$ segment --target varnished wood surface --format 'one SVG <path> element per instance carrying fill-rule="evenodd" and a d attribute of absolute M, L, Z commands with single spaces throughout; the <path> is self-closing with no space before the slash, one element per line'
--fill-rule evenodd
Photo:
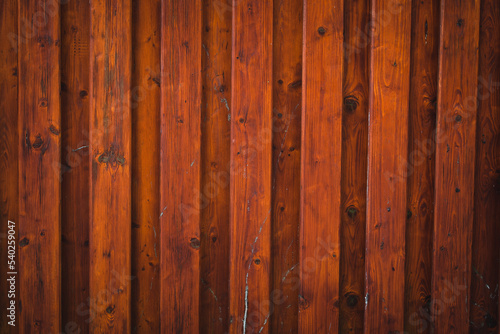
<path fill-rule="evenodd" d="M 0 251 L 0 307 L 6 309 L 7 219 L 17 222 L 17 327 L 10 329 L 1 313 L 0 332 L 125 333 L 178 332 L 199 333 L 391 333 L 495 333 L 498 329 L 499 229 L 497 224 L 500 150 L 499 98 L 500 6 L 494 0 L 315 0 L 164 0 L 26 0 L 4 0 L 0 5 Z"/>
<path fill-rule="evenodd" d="M 370 65 L 368 159 L 366 243 L 365 333 L 386 333 L 402 331 L 404 322 L 404 282 L 406 195 L 406 167 L 403 162 L 408 155 L 408 125 L 411 23 L 411 0 L 395 2 L 371 0 L 371 16 L 377 23 L 371 36 L 370 55 Z M 383 11 L 385 16 L 377 15 Z"/>
<path fill-rule="evenodd" d="M 413 0 L 412 8 L 411 58 L 408 149 L 407 168 L 408 177 L 407 190 L 406 237 L 405 280 L 405 331 L 411 333 L 417 331 L 423 333 L 430 333 L 431 325 L 428 319 L 430 315 L 429 303 L 431 298 L 432 256 L 433 225 L 434 199 L 434 179 L 437 85 L 439 34 L 439 1 L 423 1 Z"/>
<path fill-rule="evenodd" d="M 132 118 L 132 174 L 132 248 L 131 271 L 134 278 L 132 283 L 131 326 L 133 333 L 158 333 L 160 328 L 160 232 L 159 217 L 160 207 L 159 203 L 160 141 L 160 75 L 161 21 L 161 6 L 160 1 L 149 1 L 133 0 L 132 5 L 132 26 L 133 63 L 132 74 L 131 108 Z"/>
<path fill-rule="evenodd" d="M 61 194 L 60 171 L 61 141 L 60 58 L 60 12 L 57 6 L 52 6 L 50 11 L 40 11 L 38 4 L 46 6 L 49 1 L 31 2 L 21 1 L 19 5 L 19 20 L 32 31 L 18 45 L 18 74 L 19 78 L 18 99 L 19 190 L 18 253 L 18 280 L 19 288 L 18 323 L 20 333 L 36 333 L 59 332 L 61 328 L 61 264 L 60 260 L 61 254 Z M 40 21 L 31 20 L 36 13 Z"/>
<path fill-rule="evenodd" d="M 303 5 L 302 1 L 286 1 L 274 0 L 273 51 L 273 105 L 272 122 L 273 126 L 272 153 L 272 227 L 271 254 L 273 254 L 272 292 L 281 293 L 271 300 L 273 308 L 270 328 L 272 333 L 296 333 L 298 329 L 299 263 L 300 174 L 301 130 L 302 55 Z"/>
<path fill-rule="evenodd" d="M 161 260 L 160 266 L 161 274 L 160 282 L 161 288 L 160 308 L 161 332 L 195 333 L 199 331 L 200 241 L 200 221 L 201 119 L 202 84 L 201 67 L 202 37 L 202 0 L 192 0 L 184 1 L 168 0 L 162 3 L 161 28 L 162 32 L 161 53 L 161 85 L 160 172 L 160 192 Z"/>
<path fill-rule="evenodd" d="M 131 246 L 131 111 L 130 96 L 132 63 L 131 38 L 131 0 L 91 0 L 90 5 L 91 14 L 90 29 L 90 160 L 91 167 L 90 214 L 90 296 L 96 303 L 91 309 L 90 331 L 94 333 L 101 332 L 130 332 L 131 326 L 130 312 L 131 294 L 131 258 L 129 250 Z"/>
<path fill-rule="evenodd" d="M 18 28 L 18 8 L 16 0 L 4 1 L 0 4 L 0 121 L 0 227 L 0 277 L 0 310 L 6 310 L 10 305 L 7 291 L 11 288 L 7 280 L 9 270 L 7 264 L 9 252 L 8 220 L 18 223 L 18 210 L 19 206 L 18 197 L 18 150 L 19 144 L 17 123 L 18 117 L 18 70 L 17 41 L 14 37 Z M 16 328 L 8 325 L 6 314 L 0 323 L 0 333 L 17 333 Z M 16 245 L 11 242 L 10 245 L 17 249 Z M 14 260 L 19 265 L 17 256 Z M 18 235 L 15 228 L 15 237 Z"/>
<path fill-rule="evenodd" d="M 499 266 L 499 258 L 493 254 L 499 254 L 500 248 L 499 240 L 500 228 L 499 220 L 500 214 L 500 139 L 500 67 L 500 30 L 498 26 L 500 22 L 500 2 L 496 1 L 483 0 L 480 4 L 479 58 L 478 89 L 475 178 L 473 238 L 472 243 L 472 254 L 470 308 L 470 325 L 471 333 L 498 333 L 499 328 L 498 319 L 498 288 L 499 281 L 498 270 L 492 269 Z"/>
<path fill-rule="evenodd" d="M 479 25 L 479 0 L 470 0 L 461 2 L 445 0 L 441 2 L 437 120 L 436 143 L 433 266 L 431 312 L 434 316 L 433 326 L 437 330 L 448 333 L 466 333 L 469 325 L 470 305 L 471 251 L 473 222 L 475 146 L 476 138 L 478 51 Z"/>
<path fill-rule="evenodd" d="M 202 29 L 202 101 L 201 116 L 202 120 L 201 157 L 201 193 L 200 231 L 201 235 L 200 258 L 200 328 L 209 333 L 218 333 L 227 332 L 229 327 L 228 313 L 229 309 L 229 262 L 227 258 L 229 251 L 229 244 L 230 164 L 231 88 L 232 13 L 230 0 L 225 0 L 220 3 L 209 0 L 203 0 L 202 5 L 203 18 Z"/>
<path fill-rule="evenodd" d="M 333 2 L 305 0 L 304 5 L 303 56 L 303 71 L 301 163 L 300 226 L 300 264 L 299 333 L 313 332 L 334 333 L 338 331 L 339 323 L 340 231 L 340 196 L 342 129 L 342 83 L 343 45 L 343 0 L 338 0 Z"/>
<path fill-rule="evenodd" d="M 368 139 L 368 95 L 369 83 L 368 79 L 369 51 L 367 38 L 369 17 L 369 1 L 345 1 L 344 8 L 344 51 L 343 84 L 342 139 L 341 206 L 341 219 L 340 282 L 340 312 L 339 333 L 363 333 L 364 308 L 364 297 L 366 220 L 367 153 Z"/>
<path fill-rule="evenodd" d="M 72 329 L 79 330 L 86 334 L 89 330 L 88 316 L 83 315 L 82 309 L 88 307 L 89 291 L 89 218 L 90 209 L 89 182 L 90 173 L 89 166 L 89 107 L 90 33 L 90 9 L 89 0 L 71 1 L 61 8 L 61 117 L 62 131 L 61 181 L 62 193 L 61 212 L 62 216 L 61 227 L 61 267 L 66 269 L 61 271 L 62 289 L 62 324 L 63 330 Z"/>
<path fill-rule="evenodd" d="M 273 3 L 269 1 L 244 0 L 232 2 L 232 71 L 231 124 L 230 234 L 230 249 L 229 314 L 230 318 L 229 333 L 269 333 L 269 319 L 272 309 L 270 298 L 270 273 L 272 268 L 270 243 L 271 239 L 271 202 L 272 86 L 272 27 Z"/>

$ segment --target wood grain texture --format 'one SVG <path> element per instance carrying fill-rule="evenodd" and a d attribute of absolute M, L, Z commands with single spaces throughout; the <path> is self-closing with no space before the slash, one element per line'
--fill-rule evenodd
<path fill-rule="evenodd" d="M 406 202 L 406 167 L 403 162 L 408 155 L 408 114 L 409 94 L 411 15 L 411 0 L 393 1 L 371 0 L 371 19 L 374 23 L 372 27 L 370 51 L 370 66 L 368 170 L 366 248 L 365 333 L 389 333 L 403 330 L 404 292 L 404 269 Z"/>
<path fill-rule="evenodd" d="M 344 8 L 344 47 L 342 137 L 341 206 L 341 215 L 340 288 L 340 308 L 339 333 L 362 333 L 363 329 L 364 309 L 365 245 L 366 223 L 367 151 L 368 139 L 368 92 L 369 84 L 368 80 L 369 30 L 369 0 L 362 1 L 346 1 Z"/>
<path fill-rule="evenodd" d="M 162 66 L 161 105 L 160 183 L 161 269 L 161 291 L 160 306 L 161 332 L 185 332 L 194 333 L 199 331 L 200 235 L 200 185 L 201 163 L 200 158 L 202 82 L 201 72 L 202 32 L 202 13 L 201 0 L 189 0 L 185 1 L 167 0 L 162 3 L 162 27 L 161 62 Z"/>
<path fill-rule="evenodd" d="M 63 330 L 79 330 L 83 333 L 90 331 L 84 309 L 88 308 L 89 288 L 89 199 L 89 179 L 90 175 L 89 166 L 89 107 L 90 33 L 90 9 L 89 2 L 85 0 L 75 0 L 61 6 L 61 38 L 62 42 L 61 55 L 61 134 L 62 146 L 61 169 L 62 212 L 61 231 L 61 262 L 62 270 L 61 274 L 62 290 L 61 308 L 62 326 Z"/>
<path fill-rule="evenodd" d="M 472 227 L 473 223 L 475 143 L 476 135 L 478 52 L 479 22 L 479 0 L 458 1 L 445 0 L 441 2 L 439 62 L 436 150 L 433 267 L 431 311 L 433 315 L 434 329 L 448 333 L 467 333 L 469 326 Z"/>
<path fill-rule="evenodd" d="M 10 272 L 7 261 L 12 261 L 8 256 L 13 250 L 17 250 L 16 242 L 9 240 L 8 220 L 12 221 L 16 224 L 14 235 L 18 240 L 18 204 L 18 151 L 19 147 L 18 124 L 18 67 L 17 46 L 18 20 L 18 1 L 10 0 L 0 2 L 0 171 L 0 220 L 0 277 L 0 310 L 6 310 L 10 305 L 10 298 L 7 293 L 10 289 L 10 284 L 6 279 L 11 277 L 6 272 Z M 16 327 L 8 326 L 7 310 L 0 322 L 0 333 L 15 333 Z M 17 256 L 13 258 L 16 267 L 20 266 Z M 15 298 L 16 304 L 16 309 L 19 305 Z M 16 325 L 20 324 L 17 319 Z"/>
<path fill-rule="evenodd" d="M 207 333 L 226 333 L 228 329 L 229 293 L 228 289 L 229 273 L 229 209 L 230 199 L 229 195 L 230 167 L 230 138 L 231 116 L 230 110 L 231 100 L 231 59 L 232 13 L 230 0 L 219 1 L 203 0 L 202 50 L 202 110 L 201 169 L 201 223 L 200 274 L 201 278 L 200 293 L 200 328 Z"/>
<path fill-rule="evenodd" d="M 329 1 L 319 1 L 305 0 L 304 3 L 302 116 L 300 222 L 300 278 L 301 282 L 299 300 L 299 333 L 337 333 L 339 328 L 340 244 L 341 166 L 342 126 L 342 93 L 343 41 L 343 0 Z"/>
<path fill-rule="evenodd" d="M 24 333 L 38 333 L 59 332 L 61 327 L 61 277 L 60 247 L 61 229 L 61 189 L 59 168 L 61 152 L 60 71 L 60 15 L 58 6 L 49 5 L 49 1 L 19 1 L 19 35 L 25 37 L 18 45 L 18 64 L 19 86 L 18 96 L 19 110 L 19 232 L 18 244 L 19 250 L 19 309 L 19 332 Z M 23 29 L 29 29 L 27 35 Z"/>
<path fill-rule="evenodd" d="M 90 150 L 91 176 L 90 253 L 90 296 L 96 303 L 91 311 L 90 332 L 130 332 L 131 326 L 130 314 L 131 226 L 131 111 L 130 91 L 132 62 L 131 40 L 131 0 L 91 0 L 90 77 Z"/>
<path fill-rule="evenodd" d="M 132 40 L 133 58 L 131 99 L 132 113 L 132 159 L 132 274 L 135 278 L 132 284 L 132 301 L 131 305 L 132 331 L 139 333 L 158 333 L 160 328 L 160 268 L 159 183 L 160 165 L 159 161 L 160 137 L 160 89 L 161 5 L 159 0 L 132 0 Z"/>
<path fill-rule="evenodd" d="M 275 0 L 273 11 L 273 116 L 272 205 L 272 255 L 273 261 L 271 299 L 273 310 L 271 317 L 271 327 L 273 333 L 298 333 L 299 258 L 300 181 L 301 106 L 302 80 L 302 52 L 303 0 L 286 1 Z"/>
<path fill-rule="evenodd" d="M 272 108 L 272 28 L 273 5 L 271 1 L 248 0 L 233 0 L 232 16 L 232 80 L 231 119 L 230 244 L 230 318 L 229 333 L 268 333 L 271 304 L 269 291 L 271 282 L 271 220 Z"/>
<path fill-rule="evenodd" d="M 499 279 L 498 270 L 493 269 L 499 266 L 499 257 L 500 245 L 498 241 L 500 237 L 500 227 L 499 223 L 500 211 L 500 68 L 500 1 L 482 0 L 480 6 L 479 59 L 477 129 L 476 144 L 475 184 L 474 207 L 474 219 L 472 253 L 471 302 L 470 309 L 470 333 L 498 333 L 498 285 Z"/>
<path fill-rule="evenodd" d="M 430 324 L 427 320 L 430 314 L 429 305 L 431 293 L 432 258 L 432 241 L 434 198 L 434 173 L 437 85 L 439 35 L 439 1 L 426 1 L 412 0 L 412 7 L 411 58 L 409 118 L 409 140 L 407 164 L 408 168 L 407 195 L 405 281 L 405 331 L 410 332 L 429 333 L 431 328 Z"/>

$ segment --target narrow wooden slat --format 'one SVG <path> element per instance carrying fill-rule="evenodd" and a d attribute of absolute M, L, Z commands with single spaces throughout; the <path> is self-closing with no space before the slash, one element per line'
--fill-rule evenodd
<path fill-rule="evenodd" d="M 130 92 L 132 63 L 131 58 L 131 0 L 91 0 L 90 89 L 90 150 L 91 170 L 90 259 L 90 297 L 95 303 L 91 309 L 90 332 L 130 332 L 130 280 L 131 260 L 130 256 L 131 236 L 131 137 Z"/>
<path fill-rule="evenodd" d="M 299 255 L 300 181 L 300 155 L 302 75 L 302 42 L 303 0 L 283 1 L 275 0 L 273 11 L 274 34 L 273 41 L 273 128 L 272 215 L 272 241 L 273 277 L 271 299 L 273 307 L 273 313 L 271 317 L 271 327 L 273 333 L 296 333 L 298 329 Z"/>
<path fill-rule="evenodd" d="M 343 0 L 329 1 L 304 0 L 302 121 L 301 164 L 300 229 L 300 278 L 301 282 L 299 300 L 299 333 L 337 333 L 339 328 L 340 246 L 341 156 L 342 134 L 342 78 L 343 56 Z"/>
<path fill-rule="evenodd" d="M 9 251 L 17 250 L 16 242 L 9 236 L 9 220 L 14 222 L 14 237 L 18 236 L 18 164 L 18 109 L 17 90 L 18 80 L 17 34 L 18 3 L 14 0 L 0 2 L 0 171 L 0 225 L 0 278 L 0 309 L 5 311 L 4 317 L 0 323 L 0 333 L 14 333 L 16 328 L 7 324 L 14 319 L 6 317 L 10 314 L 10 301 L 14 299 L 16 310 L 18 306 L 17 299 L 10 296 L 10 283 L 11 275 L 6 274 L 19 266 L 18 257 L 9 258 Z M 18 319 L 14 320 L 15 326 L 19 325 Z M 16 262 L 7 263 L 12 260 Z"/>
<path fill-rule="evenodd" d="M 341 229 L 340 274 L 341 279 L 340 292 L 340 322 L 339 332 L 344 333 L 359 333 L 363 332 L 365 262 L 366 206 L 368 123 L 368 82 L 369 28 L 368 24 L 369 14 L 369 0 L 361 1 L 346 1 L 344 9 L 344 53 L 343 80 L 342 157 L 341 192 L 341 217 L 342 225 Z"/>
<path fill-rule="evenodd" d="M 431 311 L 433 315 L 434 327 L 440 331 L 448 333 L 467 333 L 469 326 L 472 228 L 473 224 L 474 182 L 475 142 L 476 135 L 478 52 L 479 26 L 479 0 L 456 1 L 452 0 L 443 0 L 441 4 L 440 29 L 439 63 L 436 149 L 434 227 L 434 244 Z"/>
<path fill-rule="evenodd" d="M 229 271 L 229 195 L 230 189 L 229 185 L 230 177 L 229 173 L 230 161 L 230 131 L 231 121 L 229 107 L 231 103 L 231 51 L 232 21 L 231 0 L 203 0 L 202 49 L 202 116 L 201 165 L 201 223 L 200 274 L 201 278 L 200 301 L 200 327 L 206 333 L 224 333 L 228 332 L 229 293 L 228 289 Z"/>
<path fill-rule="evenodd" d="M 272 74 L 272 25 L 273 5 L 271 1 L 249 0 L 233 1 L 232 16 L 233 27 L 232 34 L 232 79 L 231 126 L 230 245 L 230 318 L 229 333 L 268 333 L 271 308 L 269 291 L 271 279 L 271 196 Z"/>
<path fill-rule="evenodd" d="M 19 253 L 19 314 L 19 332 L 24 333 L 59 333 L 61 326 L 61 307 L 60 303 L 61 291 L 60 243 L 61 233 L 60 227 L 61 219 L 60 208 L 61 190 L 59 165 L 61 156 L 60 91 L 60 18 L 58 5 L 46 0 L 39 1 L 19 1 L 19 35 L 23 37 L 18 43 L 19 107 L 19 235 L 18 241 Z"/>
<path fill-rule="evenodd" d="M 133 16 L 132 45 L 133 55 L 132 90 L 131 94 L 132 104 L 132 160 L 132 274 L 135 278 L 132 284 L 132 295 L 131 324 L 133 332 L 142 333 L 158 333 L 160 328 L 160 287 L 159 283 L 160 263 L 159 186 L 160 104 L 160 87 L 161 7 L 159 0 L 132 0 Z"/>
<path fill-rule="evenodd" d="M 199 265 L 200 231 L 200 168 L 201 110 L 201 93 L 202 11 L 201 0 L 167 0 L 162 3 L 161 65 L 162 70 L 161 101 L 161 137 L 160 152 L 161 156 L 160 191 L 161 260 L 160 264 L 161 272 L 160 278 L 161 290 L 160 307 L 161 331 L 171 333 L 175 332 L 196 333 L 199 329 L 199 297 L 200 269 Z"/>
<path fill-rule="evenodd" d="M 426 1 L 412 0 L 412 11 L 410 99 L 409 108 L 410 113 L 409 128 L 407 202 L 405 281 L 405 330 L 409 333 L 415 332 L 424 333 L 430 333 L 431 325 L 428 321 L 430 312 L 429 305 L 431 290 L 432 260 L 432 239 L 433 223 L 435 140 L 438 60 L 439 32 L 439 1 Z"/>
<path fill-rule="evenodd" d="M 481 2 L 480 17 L 478 96 L 477 130 L 476 141 L 475 189 L 474 206 L 474 225 L 473 230 L 470 323 L 471 333 L 498 333 L 498 284 L 499 280 L 498 271 L 493 269 L 499 266 L 500 234 L 500 226 L 499 222 L 500 212 L 500 77 L 500 1 L 484 0 Z"/>
<path fill-rule="evenodd" d="M 70 1 L 61 6 L 61 36 L 62 40 L 61 55 L 61 114 L 62 154 L 61 163 L 62 187 L 61 210 L 62 217 L 61 226 L 62 252 L 61 256 L 62 324 L 63 329 L 68 331 L 79 330 L 83 333 L 89 332 L 88 316 L 89 280 L 89 177 L 89 107 L 90 33 L 90 10 L 89 1 L 85 0 Z"/>
<path fill-rule="evenodd" d="M 386 333 L 403 330 L 404 292 L 404 269 L 407 167 L 405 163 L 408 149 L 408 122 L 411 16 L 411 0 L 393 1 L 371 0 L 371 19 L 373 23 L 371 35 L 370 56 L 369 123 L 367 208 L 365 322 L 365 333 Z"/>

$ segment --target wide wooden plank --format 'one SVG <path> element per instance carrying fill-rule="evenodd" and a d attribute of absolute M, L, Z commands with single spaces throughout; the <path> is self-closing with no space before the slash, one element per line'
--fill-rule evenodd
<path fill-rule="evenodd" d="M 439 65 L 436 147 L 434 226 L 432 294 L 431 307 L 435 328 L 447 333 L 467 333 L 469 326 L 472 231 L 473 225 L 474 181 L 475 147 L 476 137 L 477 91 L 479 23 L 479 0 L 456 1 L 452 0 L 443 0 L 441 4 L 440 28 Z"/>
<path fill-rule="evenodd" d="M 132 0 L 133 17 L 132 44 L 133 55 L 132 90 L 131 98 L 132 108 L 132 159 L 132 275 L 135 279 L 132 283 L 132 307 L 131 312 L 132 324 L 132 330 L 138 333 L 158 333 L 160 328 L 160 287 L 159 283 L 160 267 L 159 185 L 160 107 L 160 83 L 161 9 L 160 0 Z"/>
<path fill-rule="evenodd" d="M 275 0 L 273 11 L 273 138 L 272 185 L 273 189 L 272 204 L 272 255 L 273 259 L 272 290 L 280 293 L 272 296 L 273 312 L 271 318 L 271 324 L 272 332 L 296 333 L 298 329 L 299 259 L 300 180 L 301 95 L 302 91 L 302 56 L 303 0 L 283 1 Z"/>
<path fill-rule="evenodd" d="M 344 15 L 343 8 L 343 0 L 328 1 L 305 0 L 304 2 L 302 119 L 300 221 L 300 275 L 299 316 L 299 333 L 337 333 L 339 328 L 340 246 L 340 235 L 341 217 L 340 213 L 341 191 L 342 102 L 343 30 Z"/>
<path fill-rule="evenodd" d="M 18 35 L 23 37 L 18 43 L 19 107 L 19 236 L 18 240 L 19 254 L 19 314 L 19 332 L 24 333 L 59 333 L 61 326 L 61 281 L 60 274 L 61 220 L 60 207 L 61 191 L 59 163 L 61 155 L 60 68 L 60 20 L 59 7 L 47 0 L 39 1 L 19 1 L 19 25 Z"/>
<path fill-rule="evenodd" d="M 91 312 L 90 331 L 95 332 L 130 332 L 130 321 L 131 259 L 130 255 L 131 235 L 131 114 L 130 92 L 132 64 L 131 37 L 131 0 L 91 0 L 90 79 L 90 155 L 91 165 L 90 264 L 90 298 L 96 303 Z"/>
<path fill-rule="evenodd" d="M 189 0 L 183 1 L 167 0 L 162 3 L 162 17 L 161 62 L 162 66 L 160 152 L 161 156 L 160 189 L 161 263 L 161 280 L 160 316 L 162 332 L 183 332 L 196 333 L 199 329 L 199 294 L 200 272 L 199 260 L 200 236 L 200 177 L 201 104 L 202 94 L 201 90 L 202 14 L 201 0 Z"/>
<path fill-rule="evenodd" d="M 89 1 L 83 0 L 75 0 L 61 6 L 61 38 L 62 42 L 61 55 L 61 122 L 62 150 L 61 173 L 62 186 L 61 211 L 62 216 L 61 227 L 62 252 L 61 257 L 62 322 L 62 329 L 66 331 L 80 331 L 86 334 L 89 330 L 88 316 L 86 312 L 91 308 L 88 302 L 89 294 L 89 199 L 89 176 L 89 107 L 90 33 L 90 10 Z"/>
<path fill-rule="evenodd" d="M 409 118 L 409 155 L 407 159 L 408 163 L 406 241 L 405 278 L 405 331 L 411 333 L 416 331 L 420 333 L 430 333 L 431 324 L 428 320 L 430 315 L 429 304 L 431 292 L 432 258 L 432 245 L 433 223 L 435 142 L 438 57 L 439 37 L 439 1 L 428 1 L 412 0 L 412 7 L 411 58 Z"/>
<path fill-rule="evenodd" d="M 268 333 L 271 305 L 269 292 L 271 279 L 271 180 L 272 100 L 272 28 L 273 5 L 271 1 L 249 0 L 233 1 L 232 16 L 233 25 L 232 38 L 231 153 L 230 216 L 230 317 L 229 333 Z"/>
<path fill-rule="evenodd" d="M 17 90 L 18 80 L 17 33 L 18 3 L 14 0 L 0 2 L 0 171 L 0 227 L 0 282 L 0 309 L 6 312 L 0 324 L 0 333 L 14 333 L 17 327 L 10 326 L 9 322 L 18 326 L 19 322 L 15 317 L 6 317 L 11 315 L 10 306 L 11 299 L 15 302 L 15 309 L 19 308 L 17 298 L 10 294 L 11 282 L 6 280 L 13 278 L 6 273 L 15 271 L 19 267 L 18 257 L 11 253 L 17 249 L 15 239 L 18 235 L 18 153 L 19 146 L 18 141 L 18 109 Z"/>
<path fill-rule="evenodd" d="M 374 23 L 372 27 L 370 52 L 369 124 L 366 247 L 365 333 L 386 333 L 403 330 L 404 292 L 404 267 L 406 204 L 406 182 L 407 168 L 405 164 L 408 148 L 408 116 L 409 94 L 411 14 L 411 0 L 393 1 L 371 0 L 371 19 Z"/>
<path fill-rule="evenodd" d="M 498 333 L 498 285 L 499 279 L 498 270 L 493 269 L 499 266 L 500 238 L 500 226 L 499 222 L 500 210 L 500 74 L 500 2 L 492 0 L 482 0 L 480 6 L 479 64 L 478 83 L 478 103 L 476 147 L 475 184 L 474 207 L 474 219 L 472 253 L 471 300 L 470 313 L 470 325 L 471 333 Z"/>
<path fill-rule="evenodd" d="M 368 126 L 368 68 L 369 0 L 361 1 L 346 1 L 344 8 L 344 45 L 343 90 L 341 192 L 341 218 L 340 285 L 340 315 L 339 332 L 344 333 L 359 333 L 363 332 L 364 307 L 365 245 L 366 223 L 366 205 Z"/>
<path fill-rule="evenodd" d="M 229 173 L 230 163 L 230 132 L 231 120 L 229 107 L 231 103 L 231 51 L 232 21 L 231 0 L 203 0 L 202 50 L 202 110 L 201 173 L 201 221 L 200 274 L 201 278 L 200 301 L 200 327 L 206 333 L 224 333 L 228 332 L 229 293 L 228 289 L 229 271 L 229 195 L 230 189 L 229 185 L 230 177 Z"/>

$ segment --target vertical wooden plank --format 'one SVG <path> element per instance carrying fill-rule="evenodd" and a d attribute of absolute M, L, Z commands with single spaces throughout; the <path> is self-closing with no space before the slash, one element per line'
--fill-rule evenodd
<path fill-rule="evenodd" d="M 371 13 L 372 27 L 370 53 L 369 126 L 368 161 L 366 261 L 365 333 L 380 332 L 386 333 L 403 330 L 404 292 L 404 266 L 406 203 L 406 166 L 402 163 L 406 160 L 408 148 L 408 114 L 409 92 L 411 15 L 411 0 L 395 0 L 387 1 L 371 0 Z"/>
<path fill-rule="evenodd" d="M 132 307 L 131 312 L 132 324 L 132 330 L 138 333 L 158 333 L 160 328 L 160 291 L 159 278 L 160 270 L 159 184 L 160 106 L 160 74 L 161 22 L 161 5 L 159 0 L 132 0 L 133 16 L 132 45 L 133 55 L 132 89 L 131 94 L 132 104 L 132 157 L 132 214 L 132 276 L 135 277 L 132 283 Z"/>
<path fill-rule="evenodd" d="M 19 35 L 25 37 L 18 43 L 19 107 L 19 234 L 18 242 L 19 250 L 19 330 L 23 333 L 43 333 L 60 331 L 61 298 L 60 257 L 61 219 L 59 170 L 52 166 L 59 163 L 61 154 L 60 125 L 60 20 L 58 4 L 45 0 L 40 1 L 19 1 Z M 28 29 L 29 33 L 23 35 Z"/>
<path fill-rule="evenodd" d="M 201 90 L 202 6 L 201 0 L 188 0 L 184 1 L 169 0 L 162 2 L 162 33 L 161 56 L 162 69 L 161 102 L 161 142 L 160 146 L 161 162 L 160 184 L 161 266 L 161 291 L 160 306 L 161 332 L 183 332 L 196 333 L 199 329 L 199 292 L 200 274 L 199 259 L 200 237 L 200 174 L 201 102 L 202 94 Z"/>
<path fill-rule="evenodd" d="M 271 1 L 248 0 L 233 0 L 232 61 L 231 137 L 230 232 L 230 320 L 229 333 L 269 332 L 269 318 L 271 310 L 269 291 L 271 279 L 271 181 L 272 89 L 272 25 L 273 5 Z"/>
<path fill-rule="evenodd" d="M 431 290 L 432 262 L 432 242 L 434 195 L 434 170 L 437 86 L 439 32 L 439 1 L 428 1 L 412 0 L 412 7 L 411 58 L 409 118 L 409 129 L 407 199 L 405 279 L 405 331 L 409 332 L 430 333 L 431 325 L 428 320 L 430 314 L 429 305 Z"/>
<path fill-rule="evenodd" d="M 472 246 L 472 268 L 471 289 L 470 328 L 472 333 L 498 333 L 498 285 L 499 281 L 498 270 L 493 269 L 499 266 L 499 257 L 500 245 L 498 241 L 500 237 L 500 226 L 499 222 L 500 212 L 500 77 L 500 1 L 484 0 L 481 3 L 480 16 L 478 97 L 475 180 L 474 213 L 473 241 Z"/>
<path fill-rule="evenodd" d="M 17 98 L 18 72 L 17 42 L 18 24 L 18 3 L 14 0 L 0 2 L 0 171 L 0 226 L 0 280 L 0 309 L 6 312 L 0 324 L 0 333 L 13 333 L 17 327 L 10 326 L 8 322 L 14 321 L 15 326 L 19 326 L 19 319 L 8 318 L 11 312 L 6 310 L 11 307 L 10 302 L 14 299 L 16 311 L 18 308 L 17 299 L 11 297 L 9 292 L 11 285 L 7 279 L 13 278 L 6 273 L 15 271 L 19 267 L 18 256 L 10 258 L 9 251 L 17 250 L 17 243 L 14 238 L 18 237 L 18 156 L 18 102 Z M 9 224 L 13 229 L 15 234 L 10 234 Z M 14 225 L 8 223 L 13 220 Z M 14 236 L 9 238 L 9 234 Z"/>
<path fill-rule="evenodd" d="M 300 161 L 302 69 L 303 0 L 284 1 L 274 0 L 273 51 L 273 136 L 272 187 L 273 191 L 272 202 L 272 238 L 273 276 L 271 299 L 273 306 L 271 321 L 272 332 L 296 333 L 298 329 L 299 245 L 300 191 Z"/>
<path fill-rule="evenodd" d="M 324 333 L 337 332 L 339 328 L 340 246 L 341 156 L 342 134 L 342 79 L 343 57 L 343 0 L 329 1 L 304 0 L 304 4 L 302 124 L 301 160 L 300 257 L 300 277 L 301 283 L 299 301 L 299 332 L 303 333 L 320 332 Z"/>
<path fill-rule="evenodd" d="M 89 81 L 90 59 L 89 49 L 90 37 L 90 9 L 89 2 L 85 0 L 75 0 L 61 6 L 61 36 L 62 40 L 61 59 L 61 107 L 62 161 L 61 165 L 62 186 L 61 211 L 62 217 L 61 228 L 62 252 L 61 256 L 62 322 L 63 330 L 79 330 L 83 333 L 89 332 L 88 317 L 84 312 L 88 309 L 89 287 L 89 184 L 89 97 Z"/>
<path fill-rule="evenodd" d="M 359 333 L 363 332 L 365 263 L 366 205 L 368 124 L 368 84 L 369 27 L 368 23 L 369 15 L 369 0 L 361 1 L 346 1 L 344 9 L 344 55 L 343 78 L 342 156 L 341 187 L 341 228 L 340 273 L 341 277 L 340 296 L 340 322 L 339 332 L 344 333 Z"/>
<path fill-rule="evenodd" d="M 130 280 L 131 260 L 130 256 L 131 236 L 131 120 L 130 109 L 131 61 L 131 0 L 91 0 L 90 86 L 91 165 L 90 264 L 90 296 L 95 303 L 91 313 L 90 331 L 95 332 L 130 332 Z"/>
<path fill-rule="evenodd" d="M 442 0 L 441 4 L 437 119 L 436 146 L 434 233 L 434 244 L 431 310 L 435 328 L 448 333 L 467 333 L 469 326 L 472 227 L 473 223 L 475 143 L 476 135 L 478 53 L 479 25 L 479 0 L 456 1 L 452 0 Z"/>
<path fill-rule="evenodd" d="M 229 218 L 230 144 L 230 132 L 231 120 L 229 107 L 231 103 L 231 59 L 232 13 L 230 0 L 203 0 L 202 53 L 202 110 L 201 169 L 201 223 L 200 274 L 201 278 L 200 301 L 200 327 L 206 333 L 224 333 L 228 332 L 229 293 L 228 289 L 229 271 Z"/>

